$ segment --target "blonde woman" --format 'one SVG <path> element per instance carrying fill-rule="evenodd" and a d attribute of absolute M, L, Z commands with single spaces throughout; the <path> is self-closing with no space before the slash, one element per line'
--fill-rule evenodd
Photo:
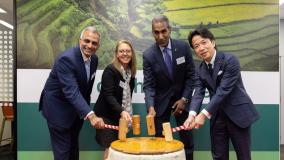
<path fill-rule="evenodd" d="M 119 40 L 116 46 L 115 53 L 113 58 L 112 63 L 107 66 L 104 71 L 102 76 L 101 89 L 98 99 L 94 108 L 95 112 L 98 116 L 102 117 L 106 124 L 117 125 L 119 124 L 119 120 L 121 117 L 125 119 L 130 123 L 133 111 L 131 102 L 131 98 L 134 87 L 134 82 L 136 71 L 136 59 L 134 50 L 132 45 L 129 41 L 123 40 Z M 96 140 L 98 144 L 102 146 L 105 150 L 104 155 L 104 159 L 106 159 L 108 155 L 108 148 L 112 142 L 118 139 L 118 131 L 109 129 L 96 129 Z"/>

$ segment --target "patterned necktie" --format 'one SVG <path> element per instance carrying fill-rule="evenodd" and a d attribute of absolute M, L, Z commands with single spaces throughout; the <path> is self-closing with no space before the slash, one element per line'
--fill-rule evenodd
<path fill-rule="evenodd" d="M 208 64 L 208 70 L 211 77 L 213 73 L 213 68 L 211 63 Z"/>
<path fill-rule="evenodd" d="M 89 81 L 90 75 L 90 65 L 91 59 L 89 59 L 85 62 L 85 66 L 87 78 L 87 83 Z"/>
<path fill-rule="evenodd" d="M 170 57 L 168 48 L 164 48 L 163 50 L 164 56 L 164 60 L 169 74 L 172 79 L 172 62 L 171 57 Z"/>

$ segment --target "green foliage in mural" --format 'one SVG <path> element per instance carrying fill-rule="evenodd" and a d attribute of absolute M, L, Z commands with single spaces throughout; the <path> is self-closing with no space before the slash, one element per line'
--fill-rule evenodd
<path fill-rule="evenodd" d="M 203 1 L 189 0 L 47 0 L 17 0 L 17 63 L 18 68 L 51 68 L 55 58 L 63 51 L 73 46 L 77 45 L 80 32 L 83 28 L 89 25 L 96 25 L 102 36 L 101 46 L 97 53 L 99 57 L 99 69 L 104 69 L 105 66 L 111 62 L 117 40 L 122 39 L 130 40 L 133 44 L 137 54 L 138 68 L 142 70 L 142 52 L 153 43 L 151 31 L 151 21 L 154 15 L 163 14 L 168 16 L 172 25 L 172 38 L 180 39 L 186 41 L 188 33 L 192 30 L 198 27 L 208 27 L 216 36 L 218 49 L 222 51 L 233 53 L 240 58 L 242 70 L 253 71 L 278 71 L 278 9 L 279 5 L 277 0 L 207 0 Z"/>

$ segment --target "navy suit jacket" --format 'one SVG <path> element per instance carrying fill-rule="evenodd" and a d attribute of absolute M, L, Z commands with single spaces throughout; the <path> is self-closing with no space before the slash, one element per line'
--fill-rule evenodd
<path fill-rule="evenodd" d="M 186 98 L 191 99 L 193 89 L 194 81 L 194 72 L 195 72 L 193 60 L 191 52 L 189 48 L 188 44 L 182 41 L 171 39 L 173 72 L 173 79 L 171 79 L 167 70 L 166 65 L 164 61 L 162 53 L 159 47 L 156 43 L 154 44 L 143 53 L 143 63 L 144 85 L 145 99 L 147 108 L 154 106 L 157 116 L 162 115 L 168 106 L 171 99 L 176 101 L 182 97 Z M 186 106 L 187 112 L 190 106 Z"/>
<path fill-rule="evenodd" d="M 95 77 L 95 73 L 97 68 L 98 63 L 98 59 L 96 55 L 91 56 L 90 75 L 90 80 L 88 81 L 85 67 L 82 55 L 79 46 L 66 51 L 57 58 L 46 82 L 43 90 L 41 95 L 39 109 L 47 120 L 48 123 L 58 127 L 69 128 L 74 121 L 77 116 L 82 119 L 92 110 L 90 107 L 90 96 L 92 89 Z"/>
<path fill-rule="evenodd" d="M 223 110 L 228 117 L 237 125 L 242 128 L 246 128 L 259 118 L 259 114 L 257 112 L 255 107 L 247 93 L 245 89 L 242 81 L 240 69 L 240 65 L 238 59 L 234 56 L 230 54 L 225 54 L 217 51 L 214 65 L 213 74 L 211 78 L 208 69 L 207 64 L 203 61 L 197 69 L 196 77 L 196 85 L 194 94 L 192 100 L 191 105 L 191 110 L 199 112 L 205 93 L 205 89 L 207 88 L 209 92 L 210 97 L 210 101 L 205 108 L 212 116 L 212 119 L 218 110 Z"/>

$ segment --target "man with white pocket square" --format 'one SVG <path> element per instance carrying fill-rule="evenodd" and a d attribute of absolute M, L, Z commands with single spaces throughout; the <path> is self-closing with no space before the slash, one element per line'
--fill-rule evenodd
<path fill-rule="evenodd" d="M 54 158 L 54 160 L 79 160 L 79 133 L 83 125 L 84 120 L 89 120 L 92 126 L 96 128 L 104 128 L 104 122 L 102 118 L 97 117 L 90 106 L 90 94 L 91 94 L 95 77 L 95 73 L 98 65 L 98 59 L 96 52 L 100 45 L 100 35 L 94 26 L 89 26 L 82 30 L 78 46 L 65 51 L 55 60 L 54 65 L 45 84 L 44 88 L 41 94 L 39 108 L 47 122 L 50 135 L 51 142 Z"/>
<path fill-rule="evenodd" d="M 212 155 L 214 160 L 229 160 L 229 140 L 231 140 L 235 150 L 238 160 L 251 160 L 250 149 L 251 141 L 250 126 L 260 117 L 252 101 L 246 92 L 242 81 L 239 61 L 235 56 L 227 53 L 223 53 L 216 50 L 216 45 L 214 36 L 207 28 L 201 28 L 193 31 L 189 34 L 188 39 L 189 42 L 196 55 L 203 60 L 197 69 L 196 74 L 196 80 L 195 91 L 190 106 L 190 110 L 188 118 L 184 124 L 189 129 L 195 128 L 198 129 L 204 125 L 206 118 L 210 119 L 210 125 L 211 147 Z M 209 91 L 210 99 L 209 103 L 205 107 L 198 115 L 196 115 L 199 111 L 204 97 L 206 88 Z"/>

